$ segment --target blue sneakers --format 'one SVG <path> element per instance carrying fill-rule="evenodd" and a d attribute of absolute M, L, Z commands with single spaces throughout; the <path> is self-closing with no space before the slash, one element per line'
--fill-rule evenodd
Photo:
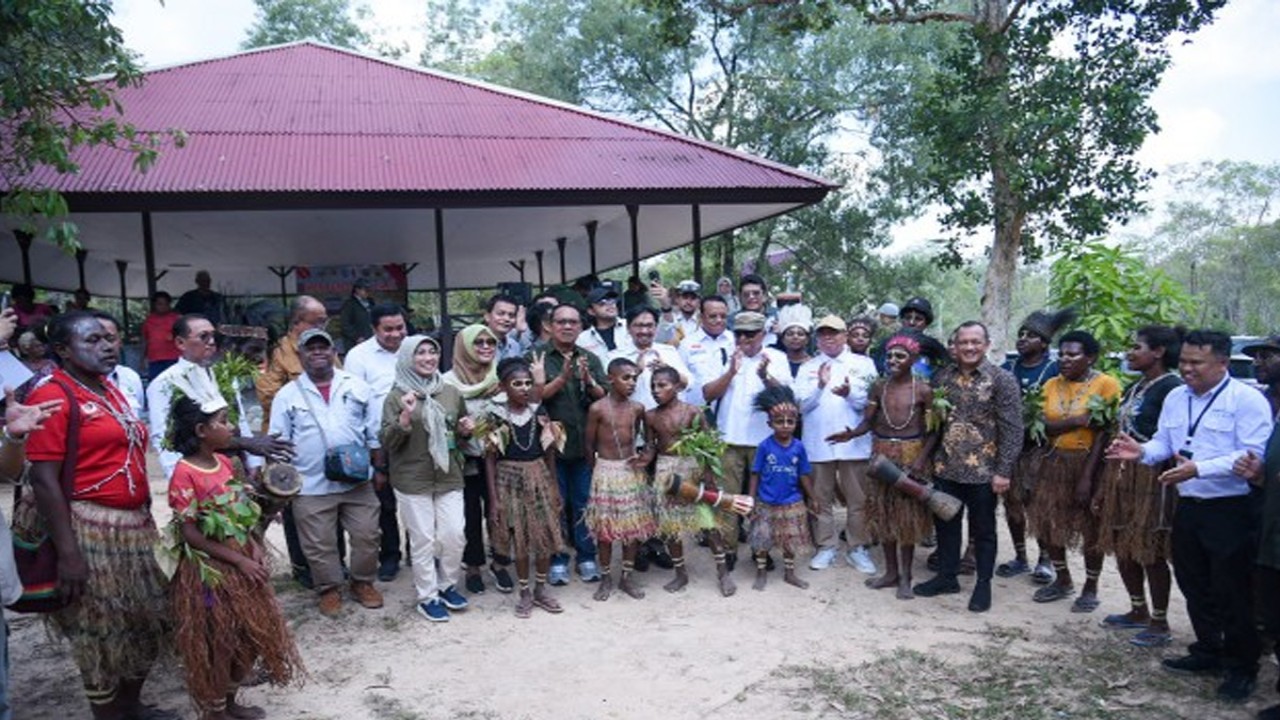
<path fill-rule="evenodd" d="M 597 582 L 601 579 L 601 575 L 597 563 L 591 560 L 585 560 L 578 564 L 578 572 L 582 582 L 589 583 Z"/>
<path fill-rule="evenodd" d="M 555 563 L 550 566 L 548 577 L 548 583 L 552 586 L 568 586 L 570 579 L 570 575 L 568 565 L 566 564 Z"/>
<path fill-rule="evenodd" d="M 417 610 L 427 621 L 438 623 L 448 622 L 450 619 L 450 615 L 448 611 L 440 600 L 433 600 L 417 604 Z"/>
<path fill-rule="evenodd" d="M 449 610 L 463 610 L 467 608 L 469 604 L 466 598 L 457 591 L 455 586 L 450 586 L 439 594 L 439 601 Z"/>

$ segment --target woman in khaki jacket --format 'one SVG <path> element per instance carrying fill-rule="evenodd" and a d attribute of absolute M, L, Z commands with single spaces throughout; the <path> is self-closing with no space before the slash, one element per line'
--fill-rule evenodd
<path fill-rule="evenodd" d="M 474 427 L 458 389 L 443 382 L 439 372 L 440 344 L 434 337 L 419 335 L 406 338 L 397 353 L 396 381 L 384 404 L 380 440 L 389 460 L 389 474 L 401 515 L 409 533 L 418 612 L 431 622 L 448 622 L 450 610 L 465 610 L 469 602 L 455 587 L 461 573 L 462 552 L 465 544 L 462 458 L 457 439 L 469 437 Z"/>

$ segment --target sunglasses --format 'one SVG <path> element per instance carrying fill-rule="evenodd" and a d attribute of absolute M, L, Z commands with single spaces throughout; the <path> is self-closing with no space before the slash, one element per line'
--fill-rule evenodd
<path fill-rule="evenodd" d="M 496 339 L 490 338 L 478 338 L 472 343 L 476 346 L 481 347 L 497 347 L 498 343 Z"/>
<path fill-rule="evenodd" d="M 508 382 L 509 386 L 513 389 L 521 390 L 530 389 L 534 383 L 531 379 L 521 379 L 519 380 L 512 380 Z"/>

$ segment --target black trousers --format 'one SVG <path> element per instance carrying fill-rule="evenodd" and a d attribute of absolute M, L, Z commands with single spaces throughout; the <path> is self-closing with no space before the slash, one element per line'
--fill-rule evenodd
<path fill-rule="evenodd" d="M 940 478 L 934 478 L 934 485 L 936 489 L 954 496 L 963 502 L 963 509 L 948 522 L 934 516 L 938 545 L 939 575 L 955 578 L 958 573 L 962 549 L 961 537 L 965 514 L 969 514 L 970 539 L 974 543 L 977 577 L 981 581 L 991 581 L 997 552 L 996 513 L 997 498 L 989 483 L 977 484 L 963 484 Z"/>
<path fill-rule="evenodd" d="M 486 474 L 482 472 L 464 476 L 464 524 L 465 545 L 463 555 L 463 564 L 469 567 L 480 567 L 485 564 L 487 556 L 484 543 L 484 532 L 491 500 L 489 496 Z M 498 565 L 510 564 L 512 559 L 494 552 L 493 559 Z"/>
<path fill-rule="evenodd" d="M 380 504 L 379 517 L 379 523 L 381 534 L 379 554 L 379 563 L 399 563 L 403 556 L 400 547 L 400 533 L 398 521 L 396 498 L 391 483 L 387 482 L 382 488 L 375 491 Z"/>
<path fill-rule="evenodd" d="M 1185 599 L 1196 640 L 1188 649 L 1191 654 L 1217 656 L 1229 671 L 1256 676 L 1260 651 L 1260 640 L 1254 622 L 1252 584 L 1256 547 L 1257 507 L 1252 497 L 1246 496 L 1204 500 L 1186 497 L 1179 498 L 1172 528 L 1172 560 L 1176 581 Z"/>
<path fill-rule="evenodd" d="M 1260 618 L 1264 631 L 1273 644 L 1273 651 L 1280 662 L 1280 568 L 1258 565 L 1255 569 L 1255 580 L 1257 593 L 1256 598 L 1260 605 L 1259 610 Z M 1276 682 L 1277 691 L 1280 692 L 1280 677 Z"/>

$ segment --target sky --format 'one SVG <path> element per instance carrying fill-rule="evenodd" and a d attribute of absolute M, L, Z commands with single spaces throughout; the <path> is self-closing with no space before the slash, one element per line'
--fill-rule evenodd
<path fill-rule="evenodd" d="M 1264 163 L 1280 162 L 1280 134 L 1273 126 L 1280 114 L 1280 43 L 1275 42 L 1274 31 L 1280 24 L 1280 3 L 1275 0 L 1231 0 L 1211 26 L 1194 36 L 1189 43 L 1180 43 L 1171 48 L 1172 64 L 1150 102 L 1159 114 L 1160 132 L 1147 139 L 1138 160 L 1157 170 L 1179 163 L 1227 159 Z M 144 66 L 168 65 L 236 52 L 255 16 L 253 0 L 163 0 L 117 0 L 114 20 L 124 33 L 126 45 L 141 54 Z M 406 42 L 411 50 L 404 60 L 412 62 L 421 50 L 425 12 L 423 0 L 358 0 L 352 4 L 369 6 L 380 39 Z M 895 236 L 930 236 L 928 219 L 905 226 Z M 1158 206 L 1163 190 L 1157 182 L 1152 199 Z"/>

